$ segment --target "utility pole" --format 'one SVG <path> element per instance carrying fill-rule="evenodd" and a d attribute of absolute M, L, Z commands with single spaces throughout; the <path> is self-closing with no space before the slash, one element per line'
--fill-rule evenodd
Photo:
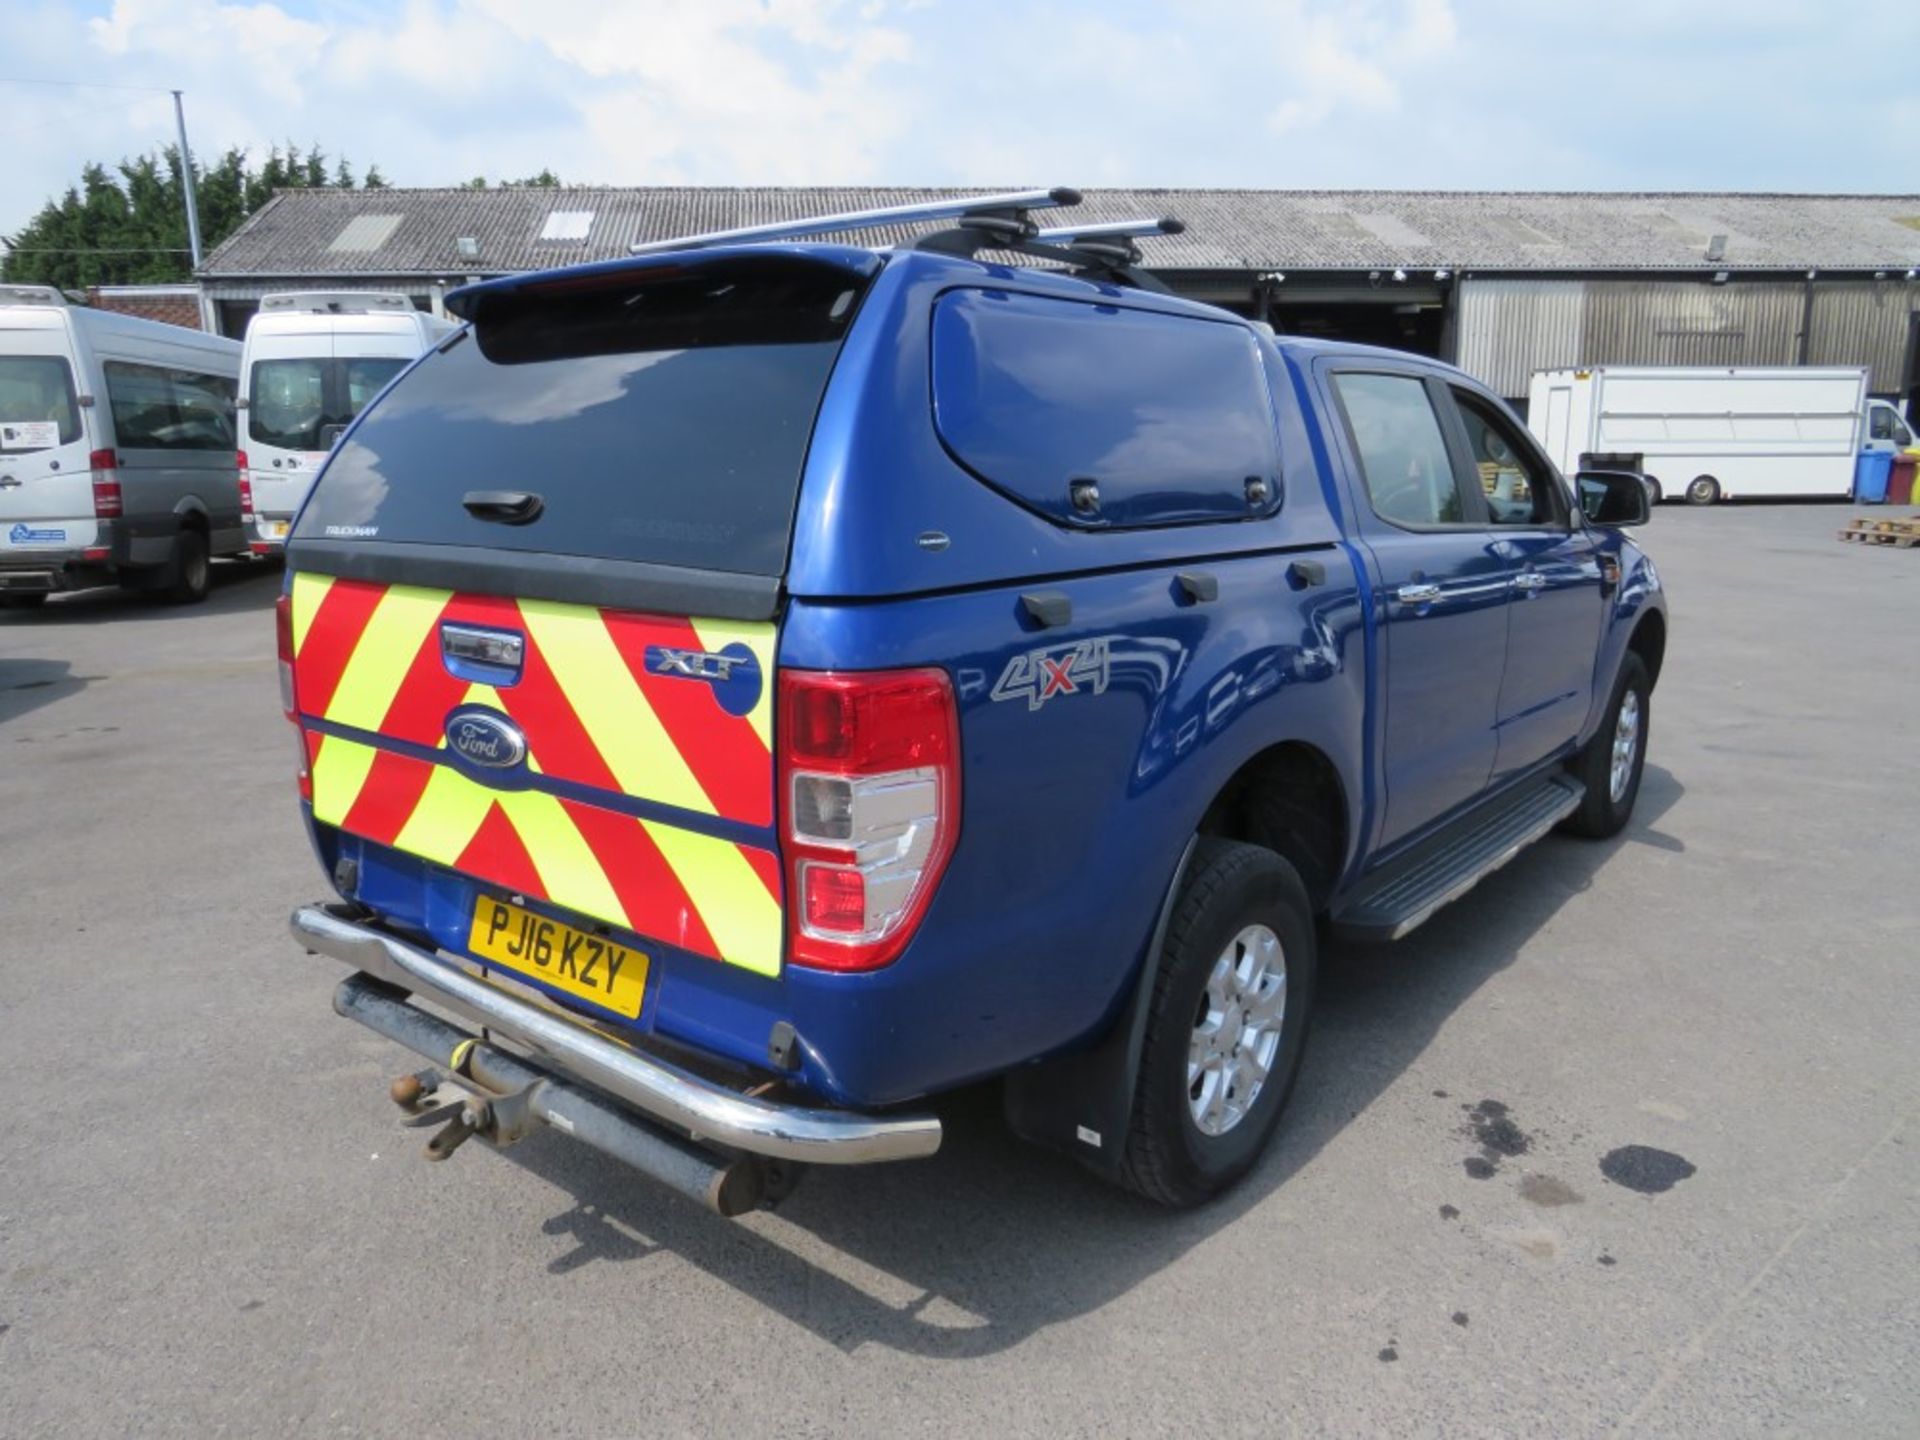
<path fill-rule="evenodd" d="M 189 146 L 184 118 L 182 91 L 172 90 L 178 132 L 180 156 L 182 165 L 185 205 L 192 266 L 197 271 L 202 261 L 201 239 L 198 218 L 192 154 Z"/>

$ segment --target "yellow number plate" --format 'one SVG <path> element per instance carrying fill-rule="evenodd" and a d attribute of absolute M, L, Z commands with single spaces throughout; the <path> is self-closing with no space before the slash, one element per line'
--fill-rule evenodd
<path fill-rule="evenodd" d="M 646 954 L 490 897 L 483 897 L 476 903 L 467 947 L 476 957 L 626 1016 L 637 1019 L 643 1001 L 649 962 Z"/>
<path fill-rule="evenodd" d="M 269 539 L 284 539 L 288 532 L 289 522 L 285 521 L 267 521 L 262 524 L 266 535 Z"/>

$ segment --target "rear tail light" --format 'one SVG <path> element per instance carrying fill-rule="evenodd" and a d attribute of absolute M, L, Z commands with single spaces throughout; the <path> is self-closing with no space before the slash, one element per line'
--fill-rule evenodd
<path fill-rule="evenodd" d="M 251 521 L 256 516 L 250 479 L 250 467 L 247 453 L 239 450 L 236 454 L 237 463 L 239 495 L 243 520 Z"/>
<path fill-rule="evenodd" d="M 283 714 L 294 724 L 298 747 L 298 782 L 301 795 L 308 800 L 312 800 L 312 782 L 308 756 L 307 736 L 298 721 L 291 599 L 290 594 L 283 592 L 276 600 L 275 613 L 279 684 Z"/>
<path fill-rule="evenodd" d="M 780 788 L 789 871 L 788 899 L 790 955 L 794 964 L 832 970 L 868 970 L 887 964 L 903 951 L 924 915 L 958 838 L 960 800 L 958 722 L 951 681 L 940 669 L 853 673 L 780 671 Z"/>
<path fill-rule="evenodd" d="M 92 473 L 92 490 L 95 519 L 108 519 L 120 517 L 123 513 L 123 502 L 117 471 L 117 454 L 112 448 L 92 451 L 89 456 L 89 468 Z"/>

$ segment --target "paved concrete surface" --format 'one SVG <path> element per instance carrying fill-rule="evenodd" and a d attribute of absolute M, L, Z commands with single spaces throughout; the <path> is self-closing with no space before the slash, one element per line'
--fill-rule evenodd
<path fill-rule="evenodd" d="M 1397 948 L 1336 954 L 1289 1128 L 1248 1185 L 1200 1214 L 1160 1214 L 1002 1136 L 989 1092 L 950 1100 L 948 1149 L 914 1168 L 813 1176 L 782 1210 L 729 1225 L 553 1138 L 429 1166 L 383 1096 L 406 1056 L 329 1012 L 335 967 L 294 950 L 281 917 L 321 889 L 293 812 L 290 739 L 276 709 L 268 574 L 231 575 L 197 612 L 89 595 L 0 622 L 0 1433 L 24 1436 L 895 1434 L 1914 1434 L 1920 1413 L 1920 985 L 1920 554 L 1837 544 L 1844 508 L 1662 509 L 1647 532 L 1677 612 L 1638 823 L 1616 844 L 1550 839 Z M 1681 1155 L 1697 1173 L 1650 1197 L 1604 1179 L 1601 1158 L 1635 1143 Z M 1466 1105 L 1497 1100 L 1530 1147 L 1476 1181 Z"/>

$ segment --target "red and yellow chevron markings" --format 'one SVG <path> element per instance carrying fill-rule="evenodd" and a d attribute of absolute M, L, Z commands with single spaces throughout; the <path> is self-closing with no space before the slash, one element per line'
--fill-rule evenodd
<path fill-rule="evenodd" d="M 779 973 L 782 939 L 779 864 L 772 850 L 544 788 L 493 788 L 453 765 L 379 743 L 443 751 L 445 716 L 458 705 L 479 704 L 508 714 L 528 736 L 530 770 L 549 781 L 683 811 L 696 826 L 700 817 L 761 828 L 773 822 L 773 765 L 770 754 L 774 634 L 772 624 L 668 617 L 341 579 L 301 572 L 292 577 L 292 624 L 300 712 L 358 734 L 308 732 L 316 820 L 491 883 L 766 975 Z M 755 655 L 762 679 L 760 698 L 745 717 L 726 713 L 705 683 L 648 673 L 643 659 L 648 645 L 717 652 L 737 642 Z M 527 639 L 521 679 L 511 686 L 481 686 L 449 674 L 439 649 L 442 620 L 518 631 Z"/>

